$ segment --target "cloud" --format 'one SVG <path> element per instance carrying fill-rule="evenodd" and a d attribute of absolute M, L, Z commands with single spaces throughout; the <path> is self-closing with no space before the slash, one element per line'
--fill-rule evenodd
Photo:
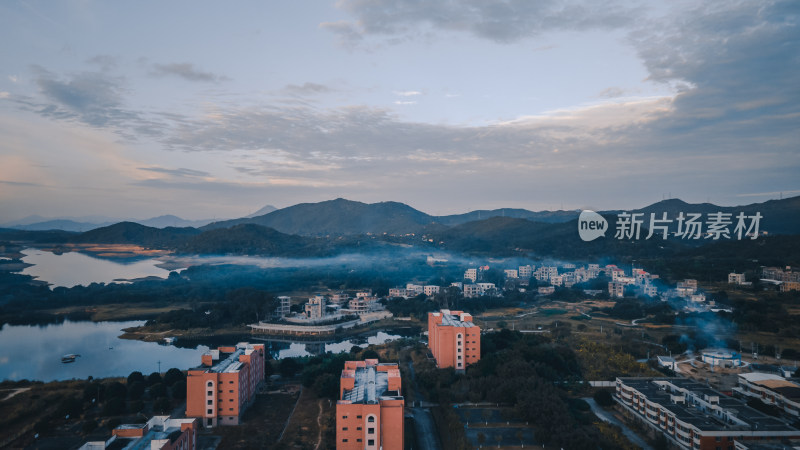
<path fill-rule="evenodd" d="M 320 25 L 338 36 L 341 45 L 351 48 L 359 46 L 366 36 L 380 36 L 394 38 L 389 41 L 400 42 L 405 38 L 424 36 L 429 29 L 468 34 L 500 43 L 514 42 L 552 30 L 580 30 L 617 28 L 634 22 L 641 13 L 640 8 L 625 6 L 613 1 L 591 2 L 544 0 L 539 1 L 511 0 L 499 2 L 489 2 L 482 0 L 469 0 L 458 2 L 443 0 L 420 1 L 414 0 L 341 0 L 336 5 L 356 18 L 352 21 L 327 22 Z"/>
<path fill-rule="evenodd" d="M 295 95 L 305 95 L 324 94 L 329 93 L 335 91 L 335 90 L 328 86 L 311 82 L 307 82 L 301 85 L 291 84 L 286 85 L 282 90 L 285 93 Z"/>
<path fill-rule="evenodd" d="M 13 83 L 17 83 L 18 81 L 18 77 L 15 75 L 8 75 L 8 79 Z"/>
<path fill-rule="evenodd" d="M 421 92 L 417 91 L 394 91 L 393 93 L 398 96 L 408 97 L 411 96 L 417 96 L 422 94 Z"/>
<path fill-rule="evenodd" d="M 100 54 L 86 60 L 86 63 L 99 66 L 103 71 L 108 71 L 116 68 L 118 64 L 116 57 L 110 55 Z"/>
<path fill-rule="evenodd" d="M 10 93 L 6 91 L 0 91 L 0 99 L 6 99 L 10 97 Z"/>
<path fill-rule="evenodd" d="M 193 63 L 171 63 L 167 64 L 153 64 L 151 72 L 151 75 L 160 77 L 167 76 L 176 76 L 189 81 L 202 82 L 210 82 L 215 83 L 229 80 L 228 77 L 200 70 L 194 67 Z"/>
<path fill-rule="evenodd" d="M 398 100 L 394 102 L 394 104 L 399 105 L 413 105 L 418 103 L 415 101 L 404 101 Z"/>
<path fill-rule="evenodd" d="M 207 177 L 212 175 L 207 172 L 184 168 L 172 169 L 165 168 L 161 167 L 140 167 L 137 169 L 141 170 L 164 174 L 170 175 L 178 177 Z"/>

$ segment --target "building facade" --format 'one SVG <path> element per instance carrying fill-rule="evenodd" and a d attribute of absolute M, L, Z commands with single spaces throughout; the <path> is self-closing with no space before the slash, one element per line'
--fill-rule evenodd
<path fill-rule="evenodd" d="M 747 373 L 738 375 L 738 385 L 734 390 L 743 395 L 760 399 L 764 403 L 775 405 L 789 415 L 796 417 L 800 417 L 800 385 L 776 375 L 761 373 Z"/>
<path fill-rule="evenodd" d="M 460 311 L 441 310 L 440 312 L 428 312 L 428 331 L 429 347 L 437 363 L 438 367 L 443 368 L 452 367 L 461 372 L 465 370 L 468 365 L 476 363 L 480 360 L 480 328 L 472 322 L 472 315 Z"/>
<path fill-rule="evenodd" d="M 630 418 L 665 436 L 671 443 L 684 450 L 734 450 L 735 443 L 771 439 L 790 439 L 800 437 L 800 431 L 784 421 L 751 408 L 742 400 L 727 396 L 693 380 L 681 378 L 617 378 L 614 398 Z"/>
<path fill-rule="evenodd" d="M 243 412 L 253 401 L 259 385 L 264 380 L 265 344 L 240 343 L 235 346 L 227 347 L 220 347 L 216 350 L 211 350 L 202 355 L 202 366 L 188 371 L 187 382 L 187 399 L 186 416 L 200 418 L 202 426 L 211 427 L 219 425 L 238 425 Z"/>
<path fill-rule="evenodd" d="M 368 359 L 364 361 L 347 361 L 340 377 L 340 395 L 336 407 L 336 448 L 342 450 L 402 450 L 404 446 L 404 400 L 401 390 L 401 378 L 398 364 L 380 364 L 377 359 Z"/>

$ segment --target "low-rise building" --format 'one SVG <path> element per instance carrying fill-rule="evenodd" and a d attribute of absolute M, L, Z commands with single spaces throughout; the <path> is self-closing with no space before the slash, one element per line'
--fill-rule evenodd
<path fill-rule="evenodd" d="M 402 450 L 404 446 L 404 400 L 401 390 L 401 375 L 397 364 L 380 364 L 377 359 L 368 359 L 364 361 L 347 361 L 340 377 L 340 394 L 336 406 L 336 448 L 342 450 Z"/>
<path fill-rule="evenodd" d="M 540 295 L 549 295 L 554 293 L 555 291 L 555 287 L 551 286 L 540 286 L 542 287 L 538 287 L 537 292 Z"/>
<path fill-rule="evenodd" d="M 532 275 L 533 271 L 533 267 L 530 265 L 525 265 L 523 266 L 519 266 L 518 269 L 518 277 L 520 278 L 524 278 L 529 279 Z"/>
<path fill-rule="evenodd" d="M 464 284 L 463 287 L 463 294 L 465 298 L 472 298 L 477 297 L 481 295 L 481 291 L 479 287 L 475 284 Z"/>
<path fill-rule="evenodd" d="M 505 277 L 509 279 L 514 279 L 518 278 L 518 271 L 515 269 L 505 269 L 504 272 Z"/>
<path fill-rule="evenodd" d="M 734 390 L 739 393 L 747 396 L 757 398 L 765 403 L 774 405 L 781 409 L 788 414 L 795 417 L 800 416 L 800 385 L 794 382 L 787 380 L 780 376 L 776 375 L 761 373 L 747 373 L 738 375 L 738 385 Z"/>
<path fill-rule="evenodd" d="M 439 312 L 428 312 L 428 331 L 429 347 L 437 363 L 438 367 L 443 368 L 452 367 L 459 372 L 464 371 L 468 365 L 476 363 L 480 360 L 480 328 L 472 322 L 472 316 L 462 311 L 452 311 L 444 309 Z"/>
<path fill-rule="evenodd" d="M 278 306 L 276 307 L 275 316 L 279 318 L 283 318 L 291 314 L 291 298 L 287 296 L 280 296 L 277 298 L 278 302 Z"/>
<path fill-rule="evenodd" d="M 323 318 L 326 314 L 326 308 L 327 300 L 325 296 L 321 295 L 317 295 L 314 297 L 310 298 L 304 307 L 304 311 L 308 319 L 313 320 L 318 320 Z"/>
<path fill-rule="evenodd" d="M 424 287 L 424 294 L 427 296 L 433 296 L 439 293 L 440 291 L 440 287 L 435 285 L 427 285 L 425 286 Z"/>
<path fill-rule="evenodd" d="M 800 291 L 800 282 L 790 281 L 785 281 L 781 283 L 780 288 L 780 292 L 799 291 Z"/>
<path fill-rule="evenodd" d="M 201 356 L 202 366 L 188 370 L 187 383 L 187 397 L 186 416 L 200 418 L 203 426 L 210 427 L 221 425 L 238 425 L 242 414 L 254 399 L 258 385 L 264 380 L 265 344 L 240 343 L 235 346 L 221 347 L 215 350 L 210 350 Z"/>
<path fill-rule="evenodd" d="M 630 419 L 664 435 L 671 443 L 684 450 L 711 450 L 724 449 L 733 450 L 736 442 L 747 442 L 770 439 L 800 439 L 800 431 L 781 419 L 773 417 L 747 406 L 743 400 L 729 397 L 696 381 L 682 378 L 617 378 L 614 398 Z"/>
<path fill-rule="evenodd" d="M 138 450 L 142 449 L 155 450 L 195 450 L 197 446 L 197 434 L 199 426 L 199 420 L 194 418 L 180 419 L 174 419 L 167 416 L 154 416 L 143 424 L 126 424 L 120 425 L 113 429 L 111 438 L 104 441 L 93 441 L 87 442 L 78 450 Z"/>
<path fill-rule="evenodd" d="M 477 280 L 478 272 L 476 268 L 470 268 L 465 271 L 464 278 L 470 280 L 474 284 Z"/>
<path fill-rule="evenodd" d="M 407 289 L 403 288 L 390 288 L 389 291 L 389 297 L 396 298 L 407 298 L 409 297 Z"/>
<path fill-rule="evenodd" d="M 729 284 L 733 284 L 740 285 L 745 282 L 745 277 L 744 273 L 729 273 L 728 276 L 728 282 Z"/>
<path fill-rule="evenodd" d="M 620 298 L 624 297 L 624 291 L 625 285 L 620 282 L 612 282 L 614 281 L 608 283 L 609 296 L 613 298 Z"/>

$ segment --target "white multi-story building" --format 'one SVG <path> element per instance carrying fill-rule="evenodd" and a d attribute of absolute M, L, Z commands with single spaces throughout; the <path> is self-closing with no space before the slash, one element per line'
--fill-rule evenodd
<path fill-rule="evenodd" d="M 732 284 L 740 285 L 746 282 L 744 273 L 729 273 L 728 278 L 728 284 Z"/>
<path fill-rule="evenodd" d="M 557 276 L 552 276 L 550 277 L 550 281 L 551 285 L 556 286 L 562 286 L 563 284 L 563 276 L 559 275 L 555 275 Z"/>
<path fill-rule="evenodd" d="M 463 285 L 463 294 L 465 298 L 470 298 L 477 297 L 481 295 L 481 291 L 479 287 L 475 284 L 467 284 Z"/>
<path fill-rule="evenodd" d="M 471 268 L 466 270 L 464 275 L 464 279 L 467 279 L 474 283 L 477 279 L 478 275 L 478 270 L 475 268 Z"/>
<path fill-rule="evenodd" d="M 613 282 L 609 282 L 608 287 L 610 297 L 615 298 L 622 298 L 624 295 L 624 289 L 625 285 L 619 282 L 615 282 L 611 281 Z"/>
<path fill-rule="evenodd" d="M 450 286 L 458 288 L 459 290 L 463 289 L 464 283 L 462 282 L 452 282 Z"/>
<path fill-rule="evenodd" d="M 306 315 L 308 319 L 315 320 L 321 319 L 325 316 L 326 302 L 326 297 L 321 295 L 317 295 L 309 299 L 305 306 L 304 310 Z"/>
<path fill-rule="evenodd" d="M 275 317 L 282 318 L 288 316 L 291 312 L 290 308 L 291 304 L 291 298 L 287 296 L 280 296 L 276 299 L 278 300 L 278 304 L 276 308 Z"/>
<path fill-rule="evenodd" d="M 406 290 L 408 291 L 410 295 L 416 295 L 423 294 L 424 292 L 424 286 L 410 283 L 406 285 Z"/>
<path fill-rule="evenodd" d="M 532 276 L 533 268 L 531 265 L 525 265 L 523 266 L 519 266 L 518 269 L 518 277 L 521 278 L 529 278 Z"/>
<path fill-rule="evenodd" d="M 389 297 L 398 298 L 402 297 L 403 298 L 407 298 L 409 297 L 407 289 L 401 288 L 390 288 L 389 291 Z"/>
<path fill-rule="evenodd" d="M 424 287 L 424 294 L 427 296 L 433 296 L 439 293 L 440 291 L 440 287 L 435 285 L 427 285 L 425 286 Z"/>
<path fill-rule="evenodd" d="M 506 269 L 505 271 L 504 269 L 504 274 L 507 279 L 514 279 L 518 278 L 518 271 L 515 269 Z"/>

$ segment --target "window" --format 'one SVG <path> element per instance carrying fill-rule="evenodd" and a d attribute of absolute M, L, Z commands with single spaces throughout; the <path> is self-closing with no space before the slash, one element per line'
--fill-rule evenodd
<path fill-rule="evenodd" d="M 347 415 L 343 415 L 342 418 L 342 419 L 346 419 L 349 417 Z"/>
<path fill-rule="evenodd" d="M 348 443 L 348 438 L 347 440 L 346 438 L 341 441 L 346 443 L 347 441 Z"/>
<path fill-rule="evenodd" d="M 213 382 L 209 381 L 207 384 L 208 387 L 212 387 L 213 386 Z"/>
<path fill-rule="evenodd" d="M 372 423 L 376 422 L 375 421 L 375 416 L 369 416 L 367 422 Z"/>
<path fill-rule="evenodd" d="M 207 403 L 208 405 L 212 405 L 213 401 L 212 400 L 208 400 Z"/>
<path fill-rule="evenodd" d="M 462 349 L 460 348 L 457 349 L 458 353 L 461 353 Z"/>
<path fill-rule="evenodd" d="M 374 434 L 375 432 L 375 428 L 371 427 L 369 428 L 368 429 L 368 434 Z"/>
<path fill-rule="evenodd" d="M 235 392 L 233 390 L 229 390 L 230 394 L 231 393 Z"/>
<path fill-rule="evenodd" d="M 358 437 L 357 442 L 362 442 L 362 440 L 363 439 L 359 438 Z"/>
<path fill-rule="evenodd" d="M 212 420 L 214 419 L 208 418 L 207 421 L 207 425 L 210 426 L 212 425 Z"/>
<path fill-rule="evenodd" d="M 344 427 L 343 426 L 342 431 L 347 431 L 348 429 L 348 427 Z"/>
<path fill-rule="evenodd" d="M 458 355 L 458 358 L 456 359 L 461 360 L 462 359 L 461 355 Z"/>
<path fill-rule="evenodd" d="M 214 395 L 213 394 L 213 391 L 207 391 L 207 395 L 210 396 Z"/>
<path fill-rule="evenodd" d="M 229 408 L 229 411 L 233 411 L 233 408 Z"/>
<path fill-rule="evenodd" d="M 369 439 L 368 442 L 368 446 L 374 446 L 375 444 L 375 443 L 374 439 Z"/>
<path fill-rule="evenodd" d="M 233 402 L 233 399 L 229 399 L 229 402 Z"/>
<path fill-rule="evenodd" d="M 212 409 L 208 409 L 207 412 L 207 414 L 212 414 L 213 412 L 213 410 Z"/>
<path fill-rule="evenodd" d="M 360 426 L 356 428 L 358 429 L 356 430 L 361 431 L 362 429 L 362 427 Z"/>
<path fill-rule="evenodd" d="M 362 419 L 362 415 L 357 415 L 357 419 Z"/>

